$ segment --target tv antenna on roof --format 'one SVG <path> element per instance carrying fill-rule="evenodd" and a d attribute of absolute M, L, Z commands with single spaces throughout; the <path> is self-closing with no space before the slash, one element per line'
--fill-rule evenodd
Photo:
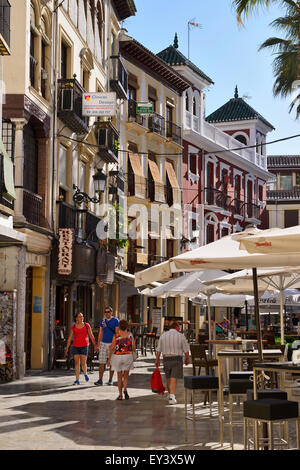
<path fill-rule="evenodd" d="M 195 23 L 195 18 L 194 18 L 188 21 L 188 59 L 190 59 L 190 31 L 191 27 L 196 27 L 200 29 L 202 29 L 202 25 L 198 23 Z"/>

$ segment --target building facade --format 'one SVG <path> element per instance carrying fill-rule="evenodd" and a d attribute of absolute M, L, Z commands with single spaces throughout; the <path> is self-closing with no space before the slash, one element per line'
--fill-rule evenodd
<path fill-rule="evenodd" d="M 267 158 L 269 171 L 274 177 L 268 181 L 266 194 L 267 204 L 267 223 L 270 228 L 276 227 L 283 228 L 299 225 L 300 195 L 300 157 L 297 155 L 269 155 Z"/>
<path fill-rule="evenodd" d="M 128 72 L 128 101 L 121 116 L 121 146 L 124 150 L 121 157 L 126 174 L 127 204 L 129 242 L 126 252 L 126 261 L 125 268 L 132 274 L 147 267 L 152 266 L 180 253 L 180 238 L 182 231 L 182 190 L 181 185 L 182 173 L 182 131 L 181 127 L 182 105 L 182 94 L 190 86 L 188 82 L 168 65 L 123 30 L 120 36 L 120 51 L 125 60 L 125 65 Z M 136 323 L 141 319 L 151 327 L 153 319 L 153 308 L 164 308 L 166 313 L 170 310 L 180 311 L 180 299 L 168 299 L 163 307 L 161 300 L 139 295 L 138 291 L 131 292 L 124 288 L 121 294 L 123 306 L 127 313 L 127 317 Z M 147 111 L 140 111 L 140 104 L 150 104 L 152 108 L 151 114 L 147 115 Z"/>
<path fill-rule="evenodd" d="M 116 92 L 116 110 L 118 115 L 122 101 L 127 99 L 127 75 L 118 53 L 118 38 L 121 22 L 136 12 L 133 0 L 67 0 L 63 2 L 36 0 L 21 2 L 13 0 L 11 4 L 11 21 L 14 26 L 11 36 L 12 49 L 3 73 L 6 98 L 3 108 L 3 132 L 6 147 L 14 162 L 14 188 L 10 183 L 12 176 L 6 163 L 4 195 L 7 232 L 11 223 L 17 234 L 17 246 L 5 246 L 3 255 L 5 262 L 1 267 L 1 290 L 17 289 L 17 377 L 22 377 L 27 369 L 44 369 L 52 366 L 54 353 L 54 333 L 58 324 L 67 333 L 76 312 L 83 311 L 87 321 L 97 325 L 105 303 L 112 304 L 117 310 L 118 288 L 114 280 L 115 254 L 110 252 L 107 236 L 99 243 L 96 233 L 97 224 L 102 217 L 101 208 L 109 199 L 109 188 L 115 184 L 110 172 L 118 166 L 118 118 L 96 118 L 84 116 L 82 112 L 83 93 Z M 96 192 L 95 182 L 99 183 L 99 175 L 107 184 L 103 192 Z M 13 265 L 18 265 L 19 272 L 17 276 Z"/>

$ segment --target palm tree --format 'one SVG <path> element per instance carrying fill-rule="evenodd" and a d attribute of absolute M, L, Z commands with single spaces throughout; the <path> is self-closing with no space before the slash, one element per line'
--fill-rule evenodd
<path fill-rule="evenodd" d="M 271 49 L 275 56 L 273 63 L 273 69 L 275 80 L 273 87 L 273 92 L 275 96 L 286 97 L 292 93 L 297 79 L 300 80 L 300 1 L 288 0 L 233 0 L 233 5 L 236 9 L 238 20 L 242 24 L 242 17 L 248 18 L 249 13 L 253 12 L 257 8 L 264 6 L 268 8 L 271 3 L 280 3 L 285 10 L 286 15 L 275 20 L 270 25 L 285 33 L 285 38 L 272 37 L 266 40 L 259 48 L 259 50 L 266 49 Z M 300 95 L 290 104 L 289 112 L 294 108 L 295 100 L 299 101 Z M 296 110 L 297 119 L 300 115 L 300 103 Z"/>

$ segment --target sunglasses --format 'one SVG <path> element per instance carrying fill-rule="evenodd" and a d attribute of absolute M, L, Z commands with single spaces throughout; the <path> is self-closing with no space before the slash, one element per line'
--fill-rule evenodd
<path fill-rule="evenodd" d="M 105 313 L 111 313 L 111 311 L 110 310 L 106 310 Z"/>

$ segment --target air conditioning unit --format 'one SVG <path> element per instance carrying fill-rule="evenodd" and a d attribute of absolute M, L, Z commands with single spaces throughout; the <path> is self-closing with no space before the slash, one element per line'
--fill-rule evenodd
<path fill-rule="evenodd" d="M 62 89 L 61 92 L 61 111 L 73 111 L 73 102 L 74 104 L 73 93 L 74 93 L 73 89 Z"/>

